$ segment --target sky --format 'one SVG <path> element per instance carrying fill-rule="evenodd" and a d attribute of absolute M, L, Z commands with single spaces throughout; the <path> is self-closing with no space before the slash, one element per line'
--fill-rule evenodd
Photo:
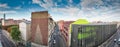
<path fill-rule="evenodd" d="M 87 19 L 89 21 L 107 21 L 105 22 L 110 21 L 120 21 L 120 0 L 0 0 L 0 18 L 4 17 L 3 16 L 3 13 L 5 13 L 7 18 L 20 19 L 26 19 L 31 20 L 31 12 L 42 11 L 48 11 L 49 13 L 55 21 L 63 20 L 67 21 L 81 19 Z"/>

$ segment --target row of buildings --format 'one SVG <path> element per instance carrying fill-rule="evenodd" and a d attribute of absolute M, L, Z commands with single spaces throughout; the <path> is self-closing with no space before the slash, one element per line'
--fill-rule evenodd
<path fill-rule="evenodd" d="M 5 19 L 5 14 L 3 19 L 0 19 L 2 21 L 2 25 L 4 26 L 15 25 L 19 25 L 19 29 L 21 32 L 21 36 L 22 38 L 25 42 L 30 41 L 37 44 L 44 45 L 48 46 L 48 41 L 50 40 L 50 36 L 52 32 L 54 29 L 55 23 L 58 23 L 61 31 L 66 38 L 67 38 L 66 41 L 67 42 L 68 36 L 67 32 L 68 34 L 68 29 L 65 28 L 68 28 L 70 23 L 74 21 L 65 21 L 61 20 L 59 21 L 55 21 L 53 20 L 48 12 L 49 11 L 42 11 L 40 12 L 32 12 L 31 15 L 31 21 L 25 20 L 26 19 L 19 20 L 9 19 Z M 67 31 L 62 31 L 65 29 Z"/>
<path fill-rule="evenodd" d="M 37 44 L 48 46 L 49 40 L 50 40 L 50 36 L 54 29 L 55 24 L 56 22 L 59 26 L 59 30 L 63 33 L 62 34 L 64 37 L 66 41 L 67 44 L 69 39 L 68 32 L 69 34 L 68 30 L 69 32 L 69 25 L 73 22 L 75 21 L 63 21 L 65 20 L 55 21 L 53 20 L 48 12 L 49 11 L 42 11 L 40 12 L 33 12 L 31 15 L 31 21 L 30 25 L 31 23 L 30 27 L 27 23 L 25 23 L 29 26 L 26 28 L 31 27 L 29 29 L 31 30 L 29 30 L 25 33 L 23 34 L 29 34 L 27 35 L 26 35 L 25 39 L 26 37 L 26 41 L 30 41 Z M 21 24 L 20 28 L 22 28 L 19 30 L 23 30 L 22 29 L 23 28 L 24 32 L 25 30 L 24 31 L 25 27 L 24 28 L 22 26 L 24 25 Z M 28 33 L 29 32 L 31 33 Z"/>
<path fill-rule="evenodd" d="M 24 19 L 20 20 L 8 19 L 1 18 L 0 21 L 2 21 L 2 26 L 6 26 L 17 25 L 19 26 L 19 29 L 21 32 L 22 39 L 26 41 L 28 37 L 29 38 L 30 38 L 29 35 L 30 37 L 30 32 L 31 28 L 30 30 L 31 22 L 29 21 Z M 7 28 L 7 30 L 8 30 L 8 29 Z"/>
<path fill-rule="evenodd" d="M 22 38 L 25 42 L 30 41 L 37 44 L 42 45 L 48 46 L 48 41 L 49 43 L 50 38 L 49 38 L 51 34 L 54 29 L 55 24 L 56 22 L 59 26 L 59 30 L 63 33 L 62 34 L 64 37 L 67 43 L 67 45 L 70 45 L 68 43 L 70 42 L 69 39 L 70 39 L 69 36 L 70 24 L 74 22 L 75 21 L 63 21 L 65 20 L 55 21 L 53 20 L 48 12 L 49 11 L 43 11 L 39 12 L 32 12 L 31 15 L 31 21 L 25 20 L 26 19 L 21 20 L 7 19 L 3 18 L 5 19 L 0 19 L 2 22 L 3 26 L 14 25 L 19 25 L 19 29 L 21 32 L 21 34 Z M 94 22 L 97 23 L 101 23 L 99 22 Z"/>
<path fill-rule="evenodd" d="M 67 43 L 68 41 L 68 28 L 70 24 L 71 23 L 74 21 L 67 21 L 67 22 L 62 20 L 58 21 L 55 21 L 53 20 L 48 12 L 49 11 L 43 11 L 41 12 L 33 12 L 31 18 L 31 33 L 32 37 L 31 35 L 31 41 L 38 44 L 45 45 L 47 46 L 49 42 L 50 36 L 54 29 L 55 24 L 56 22 L 59 26 L 59 29 L 62 33 L 64 37 L 66 40 Z M 66 27 L 65 28 L 65 26 L 66 26 Z M 66 31 L 65 32 L 65 30 L 66 30 Z"/>
<path fill-rule="evenodd" d="M 2 21 L 2 25 L 4 26 L 15 25 L 20 25 L 18 24 L 25 20 L 26 19 L 20 20 L 8 19 L 2 19 L 1 17 L 0 21 Z"/>

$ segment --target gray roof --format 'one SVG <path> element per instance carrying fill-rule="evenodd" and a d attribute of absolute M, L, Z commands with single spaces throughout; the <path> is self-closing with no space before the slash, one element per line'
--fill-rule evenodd
<path fill-rule="evenodd" d="M 22 21 L 27 24 L 31 24 L 31 21 Z"/>
<path fill-rule="evenodd" d="M 116 25 L 118 24 L 110 23 L 92 23 L 88 24 L 73 24 L 76 25 Z"/>

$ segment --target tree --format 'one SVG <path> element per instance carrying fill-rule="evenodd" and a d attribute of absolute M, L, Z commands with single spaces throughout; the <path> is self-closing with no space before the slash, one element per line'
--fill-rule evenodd
<path fill-rule="evenodd" d="M 17 44 L 21 39 L 20 35 L 22 34 L 20 32 L 18 26 L 12 26 L 11 28 L 11 32 L 10 33 L 12 38 L 15 42 Z"/>
<path fill-rule="evenodd" d="M 0 20 L 0 29 L 2 29 L 2 22 Z"/>

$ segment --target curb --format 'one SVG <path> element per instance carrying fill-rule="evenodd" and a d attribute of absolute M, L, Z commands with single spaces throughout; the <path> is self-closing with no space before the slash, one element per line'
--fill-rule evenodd
<path fill-rule="evenodd" d="M 31 42 L 32 47 L 47 47 L 49 46 L 40 45 L 32 42 L 32 44 Z"/>
<path fill-rule="evenodd" d="M 112 40 L 114 36 L 115 37 L 118 32 L 119 31 L 116 32 L 108 39 L 103 43 L 97 47 L 109 47 L 107 46 L 111 43 L 110 42 L 114 41 Z"/>

